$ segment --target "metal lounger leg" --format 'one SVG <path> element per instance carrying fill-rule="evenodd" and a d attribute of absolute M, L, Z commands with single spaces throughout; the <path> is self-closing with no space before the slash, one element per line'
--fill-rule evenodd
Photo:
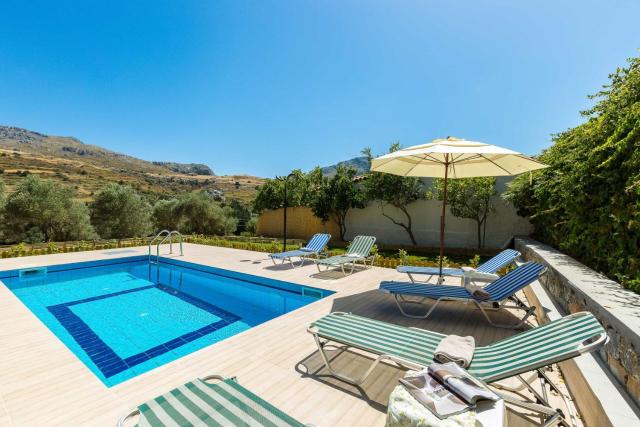
<path fill-rule="evenodd" d="M 406 301 L 402 296 L 398 294 L 394 294 L 395 300 L 398 307 L 403 316 L 411 318 L 420 319 L 426 319 L 435 309 L 439 303 L 443 299 L 436 299 L 432 307 L 423 315 L 417 315 L 406 313 L 401 304 L 401 300 L 403 302 L 416 303 L 415 301 Z"/>
<path fill-rule="evenodd" d="M 527 401 L 518 399 L 503 393 L 498 393 L 503 400 L 507 403 L 539 413 L 544 421 L 542 425 L 546 427 L 555 425 L 561 423 L 566 424 L 560 412 L 548 406 Z"/>
<path fill-rule="evenodd" d="M 522 326 L 526 322 L 527 318 L 533 314 L 535 310 L 535 307 L 531 307 L 525 306 L 526 307 L 512 306 L 502 306 L 502 308 L 518 308 L 522 309 L 526 311 L 524 315 L 517 323 L 513 324 L 504 324 L 496 323 L 492 321 L 485 308 L 479 301 L 473 300 L 473 301 L 478 307 L 481 311 L 489 323 L 493 326 L 503 328 L 516 329 Z"/>
<path fill-rule="evenodd" d="M 140 414 L 140 410 L 136 409 L 119 419 L 117 423 L 117 427 L 124 427 L 126 422 L 130 419 Z"/>
<path fill-rule="evenodd" d="M 314 333 L 313 336 L 318 348 L 320 354 L 326 367 L 331 374 L 333 376 L 343 381 L 351 384 L 357 386 L 361 385 L 369 376 L 380 362 L 381 361 L 389 357 L 383 355 L 379 356 L 374 360 L 370 366 L 360 378 L 354 378 L 341 374 L 334 370 L 330 363 L 329 359 L 324 350 L 324 346 L 328 342 L 322 343 L 320 339 L 317 334 Z"/>

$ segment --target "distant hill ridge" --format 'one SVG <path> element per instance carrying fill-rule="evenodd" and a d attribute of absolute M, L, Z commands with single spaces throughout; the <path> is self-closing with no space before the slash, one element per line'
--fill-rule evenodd
<path fill-rule="evenodd" d="M 174 196 L 194 191 L 204 190 L 212 194 L 220 194 L 227 198 L 236 198 L 247 201 L 252 200 L 256 192 L 256 187 L 263 183 L 264 179 L 248 175 L 226 176 L 216 176 L 208 165 L 193 163 L 181 163 L 143 160 L 129 155 L 119 153 L 94 145 L 86 144 L 73 137 L 52 136 L 18 127 L 0 126 L 0 176 L 10 193 L 24 176 L 33 175 L 62 182 L 75 188 L 78 199 L 90 200 L 96 192 L 110 182 L 116 182 L 133 186 L 139 191 L 155 198 Z"/>
<path fill-rule="evenodd" d="M 363 174 L 369 171 L 369 163 L 366 157 L 360 156 L 348 160 L 339 162 L 339 163 L 321 168 L 323 175 L 328 176 L 333 176 L 336 172 L 338 166 L 343 166 L 350 167 L 356 169 L 358 174 Z"/>
<path fill-rule="evenodd" d="M 118 163 L 123 162 L 128 164 L 132 167 L 140 168 L 149 172 L 161 172 L 160 168 L 173 172 L 191 175 L 214 175 L 213 171 L 206 165 L 189 163 L 185 164 L 172 162 L 154 161 L 150 162 L 93 145 L 86 144 L 75 138 L 71 137 L 50 136 L 37 132 L 21 128 L 8 126 L 0 126 L 0 148 L 11 149 L 37 154 L 56 155 L 66 157 L 89 157 L 98 158 L 102 162 L 117 159 Z"/>

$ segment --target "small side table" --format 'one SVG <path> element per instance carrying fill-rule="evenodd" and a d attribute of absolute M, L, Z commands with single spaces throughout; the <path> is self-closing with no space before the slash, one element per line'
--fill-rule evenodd
<path fill-rule="evenodd" d="M 491 401 L 482 401 L 478 403 L 477 407 L 469 411 L 441 420 L 414 398 L 402 385 L 398 384 L 390 395 L 387 413 L 386 427 L 454 427 L 463 426 L 506 427 L 506 411 L 504 401 L 501 399 L 495 402 Z M 415 376 L 417 372 L 409 371 L 406 376 Z"/>

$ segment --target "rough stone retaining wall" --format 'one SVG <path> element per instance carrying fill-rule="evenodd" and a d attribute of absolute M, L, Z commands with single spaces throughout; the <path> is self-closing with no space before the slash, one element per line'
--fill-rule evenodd
<path fill-rule="evenodd" d="M 625 289 L 619 284 L 589 268 L 570 257 L 546 245 L 527 237 L 515 237 L 515 248 L 520 251 L 525 259 L 541 263 L 547 266 L 548 272 L 541 278 L 540 282 L 559 305 L 568 313 L 588 311 L 594 314 L 606 329 L 611 341 L 600 351 L 600 356 L 612 373 L 623 385 L 636 404 L 640 404 L 640 357 L 637 352 L 640 348 L 640 295 Z"/>

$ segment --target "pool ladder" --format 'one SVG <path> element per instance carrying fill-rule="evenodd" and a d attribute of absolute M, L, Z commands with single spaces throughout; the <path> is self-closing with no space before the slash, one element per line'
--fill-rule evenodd
<path fill-rule="evenodd" d="M 167 230 L 161 230 L 149 243 L 148 251 L 149 263 L 159 263 L 159 253 L 160 245 L 164 244 L 169 239 L 170 250 L 170 254 L 173 254 L 173 236 L 177 236 L 179 242 L 180 248 L 180 256 L 183 256 L 183 239 L 181 233 L 176 230 L 171 231 Z M 161 240 L 156 244 L 156 249 L 155 262 L 152 258 L 152 246 L 157 240 Z"/>

